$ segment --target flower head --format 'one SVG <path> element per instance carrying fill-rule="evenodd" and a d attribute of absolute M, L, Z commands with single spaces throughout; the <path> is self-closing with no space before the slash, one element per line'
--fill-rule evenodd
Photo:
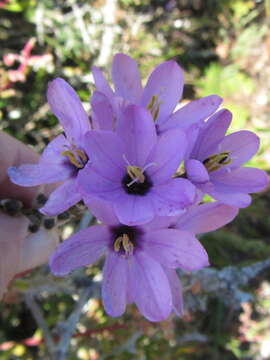
<path fill-rule="evenodd" d="M 77 95 L 71 86 L 66 83 L 63 79 L 57 78 L 50 83 L 48 87 L 47 97 L 52 111 L 57 116 L 65 131 L 65 135 L 60 135 L 50 142 L 44 150 L 41 156 L 38 164 L 24 164 L 18 167 L 13 167 L 9 168 L 8 173 L 12 182 L 22 186 L 34 186 L 44 184 L 59 182 L 65 182 L 50 194 L 49 200 L 41 210 L 44 214 L 55 215 L 64 211 L 82 199 L 77 189 L 77 176 L 81 169 L 86 165 L 88 158 L 84 149 L 84 136 L 86 132 L 90 130 L 90 123 L 87 115 Z"/>
<path fill-rule="evenodd" d="M 199 130 L 186 155 L 185 166 L 185 176 L 200 190 L 204 193 L 207 193 L 217 200 L 219 200 L 226 204 L 239 207 L 246 207 L 251 203 L 251 197 L 247 194 L 259 191 L 266 187 L 268 182 L 268 178 L 265 172 L 259 169 L 250 167 L 242 167 L 245 163 L 255 155 L 259 147 L 259 139 L 254 133 L 244 130 L 233 133 L 229 135 L 225 135 L 228 128 L 231 122 L 232 114 L 227 110 L 223 109 L 216 113 L 206 122 L 201 123 Z"/>
<path fill-rule="evenodd" d="M 174 218 L 170 217 L 156 218 L 151 222 L 145 225 L 135 226 L 128 226 L 120 223 L 109 205 L 89 198 L 88 206 L 105 224 L 93 226 L 77 233 L 60 245 L 50 260 L 51 271 L 56 275 L 62 276 L 79 267 L 91 264 L 98 260 L 100 256 L 107 255 L 103 271 L 102 296 L 106 312 L 112 316 L 119 316 L 123 314 L 128 303 L 135 303 L 143 315 L 151 321 L 160 321 L 166 319 L 174 308 L 177 314 L 181 315 L 183 311 L 183 302 L 180 281 L 174 269 L 178 268 L 188 271 L 198 270 L 208 265 L 207 253 L 196 238 L 195 233 L 214 230 L 232 220 L 237 215 L 237 209 L 218 203 L 197 206 L 182 216 Z"/>
<path fill-rule="evenodd" d="M 137 64 L 134 60 L 127 55 L 119 53 L 114 56 L 112 67 L 112 78 L 115 90 L 113 91 L 101 71 L 97 68 L 93 66 L 93 74 L 97 91 L 93 95 L 91 102 L 95 124 L 95 128 L 107 130 L 109 129 L 114 130 L 120 112 L 129 104 L 134 104 L 142 106 L 150 111 L 159 134 L 176 127 L 180 124 L 184 127 L 190 126 L 193 122 L 196 123 L 200 120 L 204 120 L 216 111 L 223 99 L 216 95 L 211 95 L 201 99 L 193 101 L 175 112 L 174 111 L 182 96 L 184 83 L 184 78 L 182 69 L 173 59 L 162 63 L 157 66 L 150 75 L 145 88 L 142 87 L 140 75 Z"/>
<path fill-rule="evenodd" d="M 130 225 L 136 225 L 148 222 L 156 215 L 164 216 L 179 214 L 188 206 L 194 202 L 195 190 L 192 184 L 187 179 L 173 179 L 172 177 L 181 162 L 185 152 L 186 142 L 184 133 L 178 129 L 166 132 L 163 136 L 157 137 L 154 124 L 148 110 L 135 105 L 129 105 L 120 116 L 115 132 L 107 131 L 91 131 L 86 134 L 86 150 L 90 160 L 83 170 L 81 170 L 78 179 L 80 189 L 86 196 L 90 195 L 111 202 L 120 222 Z"/>

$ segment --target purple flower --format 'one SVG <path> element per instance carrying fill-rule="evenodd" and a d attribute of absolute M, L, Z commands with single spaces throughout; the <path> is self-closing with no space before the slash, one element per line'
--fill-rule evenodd
<path fill-rule="evenodd" d="M 177 127 L 180 122 L 184 126 L 190 126 L 192 122 L 197 122 L 205 119 L 215 112 L 222 100 L 219 96 L 215 95 L 208 96 L 199 100 L 195 100 L 174 113 L 175 108 L 182 96 L 184 82 L 183 71 L 176 62 L 172 60 L 164 62 L 156 67 L 151 74 L 144 89 L 143 89 L 137 64 L 133 59 L 126 55 L 121 53 L 114 56 L 112 67 L 112 78 L 115 90 L 114 92 L 98 67 L 93 67 L 93 74 L 97 91 L 93 95 L 91 102 L 93 113 L 94 124 L 96 129 L 110 130 L 115 128 L 115 123 L 119 116 L 119 113 L 129 104 L 136 104 L 149 109 L 156 124 L 158 132 L 161 133 L 170 129 Z"/>
<path fill-rule="evenodd" d="M 56 275 L 62 276 L 77 268 L 91 264 L 97 261 L 103 254 L 107 255 L 103 271 L 102 296 L 105 309 L 108 314 L 115 317 L 123 314 L 127 304 L 135 303 L 143 315 L 150 321 L 160 321 L 166 319 L 173 309 L 180 316 L 183 311 L 183 303 L 181 285 L 175 269 L 179 268 L 185 271 L 194 271 L 209 265 L 207 253 L 196 238 L 195 233 L 214 230 L 232 220 L 237 215 L 237 209 L 218 203 L 214 203 L 197 206 L 187 211 L 184 215 L 174 219 L 167 217 L 156 218 L 150 223 L 140 226 L 128 226 L 120 224 L 110 206 L 91 199 L 88 205 L 104 224 L 90 227 L 77 233 L 60 245 L 50 259 L 50 265 L 52 272 Z"/>
<path fill-rule="evenodd" d="M 41 210 L 44 214 L 51 215 L 55 215 L 64 211 L 81 200 L 81 196 L 77 190 L 77 175 L 87 162 L 88 158 L 84 149 L 84 135 L 90 128 L 90 123 L 87 114 L 83 108 L 79 98 L 71 86 L 62 79 L 58 78 L 49 83 L 47 97 L 52 111 L 58 118 L 64 129 L 65 135 L 60 135 L 50 142 L 44 150 L 41 156 L 38 164 L 24 164 L 18 167 L 13 167 L 9 168 L 8 173 L 12 182 L 22 186 L 34 186 L 44 184 L 59 182 L 65 182 L 52 192 L 48 200 L 45 205 Z"/>
<path fill-rule="evenodd" d="M 253 132 L 243 130 L 224 136 L 231 122 L 232 114 L 227 110 L 223 109 L 212 116 L 207 122 L 203 122 L 198 131 L 194 136 L 186 153 L 185 168 L 185 176 L 201 191 L 210 195 L 215 199 L 232 206 L 241 207 L 246 207 L 251 203 L 251 197 L 247 194 L 260 191 L 265 188 L 268 182 L 268 178 L 265 172 L 259 169 L 250 167 L 242 167 L 245 163 L 255 155 L 259 147 L 259 139 Z"/>
<path fill-rule="evenodd" d="M 164 216 L 180 214 L 187 206 L 193 203 L 195 195 L 195 188 L 188 180 L 172 178 L 183 158 L 186 146 L 186 139 L 184 133 L 178 129 L 166 132 L 163 136 L 157 137 L 154 124 L 149 111 L 135 105 L 129 105 L 120 116 L 115 132 L 107 131 L 91 131 L 86 134 L 86 151 L 90 161 L 79 174 L 78 179 L 80 189 L 83 193 L 111 202 L 121 224 L 136 225 L 148 222 L 156 215 Z"/>

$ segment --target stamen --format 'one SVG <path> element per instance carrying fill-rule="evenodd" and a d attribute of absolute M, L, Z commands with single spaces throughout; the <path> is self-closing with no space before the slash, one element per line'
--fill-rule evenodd
<path fill-rule="evenodd" d="M 82 151 L 74 147 L 74 149 L 70 150 L 66 150 L 62 152 L 61 153 L 62 156 L 67 156 L 71 164 L 72 164 L 79 169 L 82 169 L 87 161 L 88 161 L 88 158 L 86 154 Z"/>
<path fill-rule="evenodd" d="M 147 104 L 147 108 L 151 113 L 153 117 L 153 120 L 156 121 L 158 117 L 160 109 L 160 106 L 162 102 L 158 102 L 158 97 L 157 95 L 153 95 L 148 105 Z"/>
<path fill-rule="evenodd" d="M 77 149 L 74 151 L 78 154 L 79 158 L 81 158 L 83 162 L 87 162 L 88 160 L 88 159 L 84 152 L 78 149 Z"/>
<path fill-rule="evenodd" d="M 222 152 L 218 154 L 215 154 L 210 156 L 206 159 L 203 162 L 209 173 L 217 170 L 221 168 L 222 166 L 230 164 L 232 162 L 232 158 L 228 155 L 230 155 L 230 153 L 226 151 L 227 152 Z"/>
<path fill-rule="evenodd" d="M 129 186 L 135 181 L 141 183 L 143 183 L 145 181 L 145 177 L 143 173 L 143 171 L 140 167 L 134 166 L 127 166 L 127 171 L 128 175 L 134 180 L 130 183 L 126 185 Z"/>
<path fill-rule="evenodd" d="M 131 255 L 133 254 L 134 246 L 130 240 L 127 234 L 122 234 L 124 235 L 120 236 L 115 240 L 114 245 L 114 250 L 115 252 L 119 252 L 121 249 L 121 244 L 125 252 L 125 255 Z"/>

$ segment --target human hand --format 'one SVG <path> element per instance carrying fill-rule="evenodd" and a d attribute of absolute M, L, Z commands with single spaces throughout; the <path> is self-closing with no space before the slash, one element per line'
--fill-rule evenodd
<path fill-rule="evenodd" d="M 47 262 L 50 255 L 58 243 L 58 236 L 55 230 L 48 231 L 43 228 L 34 233 L 30 233 L 28 229 L 30 222 L 24 215 L 10 216 L 0 211 L 0 298 L 2 298 L 4 292 L 11 279 L 17 274 L 33 268 Z M 40 187 L 32 187 L 26 188 L 15 185 L 9 179 L 7 175 L 7 169 L 11 166 L 16 166 L 26 162 L 35 164 L 38 160 L 38 155 L 28 147 L 5 133 L 0 132 L 0 199 L 16 199 L 21 201 L 26 206 L 31 207 L 32 204 L 39 191 L 41 191 Z M 43 192 L 49 192 L 48 188 Z"/>

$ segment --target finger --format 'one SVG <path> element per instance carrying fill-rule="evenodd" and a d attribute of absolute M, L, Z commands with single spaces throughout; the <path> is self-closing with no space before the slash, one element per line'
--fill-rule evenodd
<path fill-rule="evenodd" d="M 11 166 L 16 166 L 20 165 L 24 163 L 37 163 L 39 158 L 38 154 L 28 147 L 14 138 L 3 132 L 0 132 L 0 199 L 7 198 L 14 198 L 23 201 L 26 205 L 30 206 L 33 199 L 37 193 L 39 187 L 21 187 L 12 183 L 7 175 L 7 169 Z"/>

